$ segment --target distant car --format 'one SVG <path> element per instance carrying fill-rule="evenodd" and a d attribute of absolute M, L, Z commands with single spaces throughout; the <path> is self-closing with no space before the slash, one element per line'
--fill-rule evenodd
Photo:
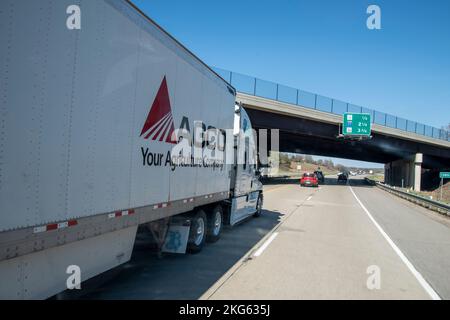
<path fill-rule="evenodd" d="M 315 171 L 314 173 L 316 176 L 319 182 L 320 183 L 324 183 L 324 179 L 325 179 L 322 171 Z"/>
<path fill-rule="evenodd" d="M 348 177 L 346 173 L 340 173 L 338 176 L 338 182 L 342 181 L 346 182 L 348 178 Z"/>
<path fill-rule="evenodd" d="M 319 182 L 317 177 L 315 173 L 304 173 L 301 179 L 300 180 L 300 185 L 303 186 L 309 186 L 318 187 Z"/>

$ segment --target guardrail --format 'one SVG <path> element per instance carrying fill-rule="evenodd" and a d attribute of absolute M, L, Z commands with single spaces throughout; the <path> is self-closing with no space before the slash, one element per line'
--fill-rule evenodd
<path fill-rule="evenodd" d="M 342 115 L 346 112 L 363 113 L 371 113 L 372 123 L 413 133 L 440 140 L 450 141 L 450 135 L 448 131 L 430 126 L 378 111 L 346 102 L 286 86 L 272 82 L 215 67 L 212 69 L 232 85 L 238 92 L 291 104 L 334 114 L 338 115 Z"/>
<path fill-rule="evenodd" d="M 395 188 L 373 180 L 366 178 L 364 179 L 370 184 L 378 187 L 386 191 L 402 198 L 422 206 L 423 207 L 430 209 L 444 215 L 450 216 L 450 205 L 440 202 L 421 196 L 401 190 Z"/>

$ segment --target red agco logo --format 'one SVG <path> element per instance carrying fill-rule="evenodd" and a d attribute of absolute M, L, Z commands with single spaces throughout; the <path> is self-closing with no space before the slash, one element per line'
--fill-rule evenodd
<path fill-rule="evenodd" d="M 203 155 L 203 150 L 207 148 L 211 150 L 217 150 L 223 152 L 225 148 L 226 137 L 225 130 L 206 125 L 203 121 L 194 121 L 193 132 L 198 134 L 194 135 L 200 141 L 193 141 L 191 134 L 191 128 L 188 116 L 183 116 L 179 128 L 180 131 L 176 133 L 174 123 L 171 107 L 166 77 L 164 76 L 143 127 L 140 135 L 143 139 L 163 142 L 173 144 L 178 144 L 177 135 L 181 132 L 179 142 L 188 141 L 188 146 L 182 143 L 179 145 L 182 149 L 173 151 L 176 153 L 172 159 L 172 149 L 165 152 L 154 152 L 150 146 L 141 146 L 142 161 L 143 167 L 151 167 L 168 166 L 173 171 L 178 167 L 210 167 L 214 169 L 218 167 L 223 168 L 223 163 L 215 159 L 209 162 L 208 157 Z M 196 157 L 192 153 L 194 146 L 202 150 L 200 156 Z M 219 144 L 219 136 L 223 137 L 220 140 Z"/>
<path fill-rule="evenodd" d="M 151 139 L 155 141 L 164 141 L 172 144 L 176 144 L 176 139 L 174 131 L 174 122 L 171 108 L 166 78 L 164 77 L 154 100 L 148 115 L 141 132 L 140 136 L 146 139 Z"/>

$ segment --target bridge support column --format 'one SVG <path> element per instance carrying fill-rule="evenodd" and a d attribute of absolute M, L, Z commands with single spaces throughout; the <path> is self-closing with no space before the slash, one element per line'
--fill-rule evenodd
<path fill-rule="evenodd" d="M 391 176 L 392 172 L 391 167 L 391 163 L 386 163 L 384 167 L 384 183 L 391 185 L 392 178 Z"/>
<path fill-rule="evenodd" d="M 407 188 L 413 188 L 417 191 L 420 191 L 421 179 L 421 174 L 422 154 L 417 154 L 411 159 L 401 159 L 385 164 L 385 183 L 394 186 L 402 187 Z"/>
<path fill-rule="evenodd" d="M 421 191 L 421 174 L 422 168 L 423 156 L 421 153 L 417 153 L 415 156 L 414 163 L 414 176 L 413 174 L 414 180 L 414 190 L 417 191 Z"/>

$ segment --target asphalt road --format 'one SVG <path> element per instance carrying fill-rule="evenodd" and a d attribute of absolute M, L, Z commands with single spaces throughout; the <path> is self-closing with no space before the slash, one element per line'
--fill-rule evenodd
<path fill-rule="evenodd" d="M 302 188 L 294 180 L 279 184 L 265 185 L 264 211 L 261 217 L 251 219 L 235 227 L 225 230 L 219 242 L 208 245 L 198 255 L 165 255 L 159 257 L 147 250 L 145 239 L 137 241 L 131 261 L 120 268 L 96 278 L 83 289 L 83 299 L 431 299 L 435 291 L 443 299 L 450 299 L 450 220 L 375 188 L 364 184 L 361 180 L 351 179 L 349 185 L 337 184 L 335 179 L 327 179 L 327 183 L 319 188 Z M 367 282 L 375 277 L 367 272 L 377 271 L 379 282 L 370 281 L 369 285 L 379 283 L 379 287 L 369 289 Z"/>
<path fill-rule="evenodd" d="M 95 278 L 82 286 L 82 293 L 77 293 L 76 298 L 89 299 L 198 299 L 234 265 L 239 265 L 242 258 L 267 234 L 279 223 L 282 215 L 279 211 L 265 210 L 260 218 L 251 218 L 232 228 L 225 227 L 219 241 L 213 244 L 207 244 L 199 254 L 191 255 L 164 254 L 160 257 L 149 250 L 145 239 L 137 239 L 131 260 L 123 266 Z M 280 186 L 267 186 L 267 195 L 270 199 L 271 189 L 275 190 Z M 62 298 L 74 298 L 65 296 Z"/>
<path fill-rule="evenodd" d="M 408 259 L 434 289 L 442 299 L 450 299 L 450 218 L 443 216 L 378 189 L 369 188 L 355 187 L 353 189 L 360 200 L 371 213 L 373 217 L 394 242 L 402 251 Z"/>

